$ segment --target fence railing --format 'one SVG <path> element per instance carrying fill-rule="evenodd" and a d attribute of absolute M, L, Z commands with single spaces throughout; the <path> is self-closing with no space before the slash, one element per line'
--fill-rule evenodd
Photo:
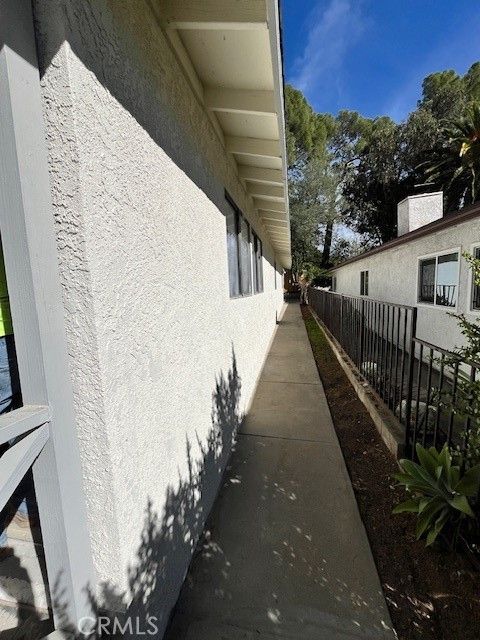
<path fill-rule="evenodd" d="M 364 297 L 348 296 L 328 291 L 310 288 L 309 293 L 309 303 L 319 318 L 341 346 L 356 366 L 359 372 L 404 426 L 405 455 L 413 457 L 416 443 L 420 442 L 425 446 L 443 446 L 444 442 L 456 448 L 465 449 L 472 430 L 472 417 L 478 409 L 475 398 L 468 397 L 467 390 L 472 388 L 468 383 L 480 381 L 480 363 L 463 361 L 455 354 L 418 338 L 416 334 L 418 308 L 373 300 Z"/>

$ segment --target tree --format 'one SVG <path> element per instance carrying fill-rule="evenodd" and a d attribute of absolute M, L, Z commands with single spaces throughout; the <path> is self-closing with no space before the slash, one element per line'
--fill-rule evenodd
<path fill-rule="evenodd" d="M 418 107 L 428 109 L 437 120 L 451 119 L 462 115 L 466 105 L 467 99 L 466 81 L 453 70 L 447 70 L 428 75 L 424 80 L 422 84 L 422 98 L 419 102 Z"/>
<path fill-rule="evenodd" d="M 330 161 L 327 142 L 333 132 L 335 123 L 333 117 L 327 114 L 316 114 L 306 100 L 301 92 L 287 85 L 286 90 L 286 132 L 289 161 L 289 181 L 292 240 L 292 270 L 297 273 L 301 272 L 305 263 L 316 264 L 320 267 L 328 265 L 336 210 L 336 202 L 339 182 L 336 171 Z M 323 241 L 323 251 L 318 250 Z"/>
<path fill-rule="evenodd" d="M 385 117 L 369 120 L 354 112 L 340 112 L 337 117 L 337 130 L 334 136 L 335 156 L 343 172 L 342 187 L 346 219 L 355 230 L 370 237 L 376 243 L 384 242 L 396 236 L 397 202 L 421 188 L 443 188 L 446 196 L 445 211 L 454 211 L 467 204 L 475 201 L 479 192 L 478 178 L 480 171 L 478 164 L 478 127 L 472 105 L 480 93 L 480 63 L 474 63 L 463 77 L 451 70 L 431 74 L 423 80 L 421 100 L 405 122 L 398 124 Z"/>
<path fill-rule="evenodd" d="M 322 156 L 325 152 L 326 142 L 334 126 L 334 118 L 327 114 L 316 114 L 301 92 L 290 85 L 285 86 L 286 132 L 286 142 L 289 168 L 292 169 L 300 163 L 305 163 L 309 158 Z"/>
<path fill-rule="evenodd" d="M 389 117 L 382 117 L 371 121 L 362 141 L 354 143 L 359 150 L 359 156 L 344 166 L 343 195 L 345 219 L 359 234 L 366 234 L 378 244 L 390 239 L 396 234 L 396 213 L 397 203 L 408 193 L 409 185 L 403 170 L 401 147 L 401 129 Z"/>
<path fill-rule="evenodd" d="M 346 223 L 372 245 L 386 242 L 397 235 L 397 202 L 419 190 L 442 188 L 445 192 L 445 211 L 454 211 L 478 199 L 480 191 L 480 110 L 475 105 L 480 103 L 480 62 L 475 62 L 463 77 L 451 69 L 427 75 L 422 84 L 422 97 L 405 122 L 397 123 L 388 117 L 366 118 L 354 111 L 341 110 L 337 116 L 315 113 L 301 92 L 290 86 L 286 87 L 287 133 L 291 203 L 294 262 L 297 266 L 304 260 L 325 267 L 332 263 L 332 249 L 335 245 L 335 225 L 338 220 Z"/>
<path fill-rule="evenodd" d="M 468 107 L 465 115 L 462 119 L 448 123 L 442 130 L 444 143 L 433 159 L 425 163 L 425 172 L 429 180 L 433 183 L 441 185 L 451 206 L 461 207 L 476 202 L 480 196 L 480 102 L 472 102 Z"/>

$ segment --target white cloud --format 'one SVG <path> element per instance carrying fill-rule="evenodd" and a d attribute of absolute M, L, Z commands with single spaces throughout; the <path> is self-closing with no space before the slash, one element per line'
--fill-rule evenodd
<path fill-rule="evenodd" d="M 311 97 L 322 91 L 329 92 L 334 88 L 339 96 L 342 91 L 342 81 L 341 72 L 344 61 L 350 47 L 356 43 L 365 30 L 366 22 L 361 13 L 359 0 L 331 0 L 325 8 L 325 1 L 319 0 L 314 9 L 308 17 L 309 26 L 306 44 L 302 53 L 294 62 L 292 84 Z"/>

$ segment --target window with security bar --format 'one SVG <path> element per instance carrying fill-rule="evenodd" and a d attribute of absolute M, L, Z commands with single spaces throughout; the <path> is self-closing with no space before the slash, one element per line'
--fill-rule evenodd
<path fill-rule="evenodd" d="M 418 278 L 418 302 L 431 305 L 445 307 L 456 307 L 458 296 L 459 254 L 457 251 L 427 257 L 419 259 Z"/>

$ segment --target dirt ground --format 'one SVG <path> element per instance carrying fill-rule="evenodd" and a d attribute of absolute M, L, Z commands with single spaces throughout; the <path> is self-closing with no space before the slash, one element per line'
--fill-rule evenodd
<path fill-rule="evenodd" d="M 406 497 L 404 490 L 397 486 L 393 476 L 398 470 L 395 460 L 382 441 L 369 415 L 353 389 L 324 336 L 307 307 L 301 306 L 317 366 L 325 389 L 335 427 L 355 492 L 362 519 L 366 529 L 393 623 L 400 640 L 480 640 L 480 574 L 474 571 L 466 558 L 459 554 L 426 548 L 423 541 L 416 541 L 414 533 L 415 517 L 408 514 L 392 515 L 392 508 Z"/>

